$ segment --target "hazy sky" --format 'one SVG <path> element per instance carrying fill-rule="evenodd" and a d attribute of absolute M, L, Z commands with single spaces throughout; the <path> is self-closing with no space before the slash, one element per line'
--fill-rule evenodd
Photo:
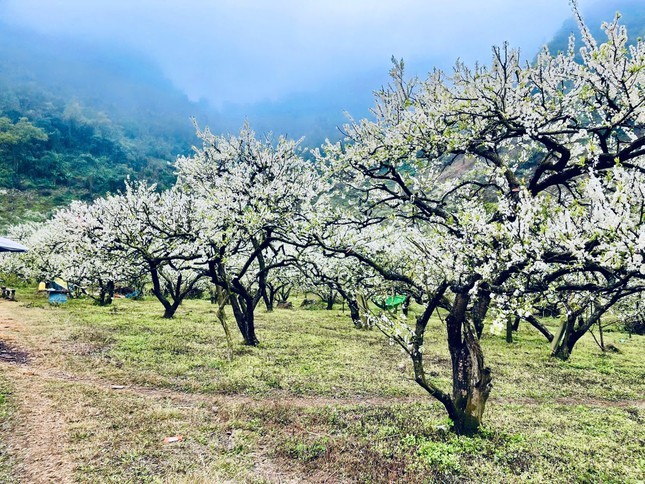
<path fill-rule="evenodd" d="M 334 84 L 379 87 L 369 84 L 386 77 L 392 55 L 406 59 L 410 73 L 423 75 L 434 66 L 449 68 L 458 56 L 469 63 L 477 60 L 488 61 L 491 45 L 508 40 L 531 58 L 540 45 L 548 41 L 570 13 L 567 0 L 296 0 L 0 0 L 0 18 L 10 24 L 28 27 L 44 33 L 63 33 L 95 41 L 115 42 L 151 56 L 173 82 L 194 100 L 203 97 L 218 105 L 224 103 L 245 103 L 279 99 L 289 94 L 334 88 Z"/>

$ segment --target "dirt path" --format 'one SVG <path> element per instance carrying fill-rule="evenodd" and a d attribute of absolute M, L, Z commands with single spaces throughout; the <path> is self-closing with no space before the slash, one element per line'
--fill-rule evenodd
<path fill-rule="evenodd" d="M 340 398 L 320 396 L 294 396 L 287 393 L 256 397 L 236 394 L 217 394 L 213 395 L 185 392 L 169 389 L 136 385 L 115 385 L 102 379 L 76 375 L 50 368 L 46 368 L 32 365 L 15 368 L 14 372 L 22 380 L 36 381 L 41 385 L 64 382 L 85 385 L 106 391 L 112 391 L 152 399 L 168 399 L 179 405 L 191 405 L 196 406 L 201 404 L 216 405 L 275 406 L 286 406 L 298 408 L 305 408 L 329 406 L 369 405 L 380 406 L 397 404 L 424 403 L 432 402 L 431 398 L 423 396 L 401 397 L 360 397 Z M 595 398 L 558 397 L 550 403 L 565 405 L 579 405 L 620 408 L 635 407 L 645 407 L 645 400 L 610 400 Z M 545 401 L 528 397 L 509 398 L 505 397 L 492 397 L 489 402 L 499 404 L 539 405 L 546 403 Z"/>
<path fill-rule="evenodd" d="M 18 413 L 15 419 L 13 434 L 6 436 L 9 449 L 17 458 L 16 477 L 24 482 L 35 483 L 65 483 L 73 481 L 73 467 L 71 459 L 66 450 L 67 435 L 65 417 L 55 405 L 53 400 L 48 396 L 47 381 L 30 369 L 34 362 L 28 351 L 24 349 L 25 339 L 28 329 L 16 313 L 18 309 L 17 304 L 1 301 L 0 306 L 0 370 L 10 382 L 14 391 L 13 400 L 17 406 Z"/>
<path fill-rule="evenodd" d="M 15 431 L 10 437 L 9 446 L 15 453 L 20 463 L 17 469 L 20 477 L 31 483 L 60 482 L 72 482 L 73 466 L 66 449 L 67 435 L 65 418 L 54 405 L 52 399 L 47 396 L 46 382 L 35 375 L 29 377 L 27 373 L 16 368 L 6 368 L 3 364 L 3 369 L 12 383 L 15 392 L 14 396 L 19 403 L 19 414 Z"/>

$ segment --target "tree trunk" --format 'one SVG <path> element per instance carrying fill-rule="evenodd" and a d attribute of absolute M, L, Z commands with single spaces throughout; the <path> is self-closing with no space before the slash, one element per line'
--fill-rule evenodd
<path fill-rule="evenodd" d="M 266 284 L 261 291 L 262 298 L 264 302 L 266 309 L 267 312 L 272 312 L 274 308 L 274 294 L 269 295 L 267 289 Z"/>
<path fill-rule="evenodd" d="M 551 356 L 559 359 L 565 361 L 569 359 L 572 349 L 566 340 L 562 340 L 552 348 Z"/>
<path fill-rule="evenodd" d="M 111 305 L 113 301 L 114 291 L 114 281 L 108 281 L 105 285 L 101 285 L 100 288 L 99 305 L 104 306 Z"/>
<path fill-rule="evenodd" d="M 361 292 L 357 292 L 355 296 L 355 300 L 357 303 L 359 308 L 358 315 L 362 328 L 367 328 L 371 327 L 370 325 L 370 321 L 368 316 L 370 311 L 369 308 L 369 303 L 366 297 Z"/>
<path fill-rule="evenodd" d="M 273 294 L 270 298 L 267 288 L 268 283 L 267 278 L 268 274 L 266 268 L 266 264 L 262 252 L 258 252 L 257 261 L 259 265 L 260 270 L 258 274 L 258 289 L 261 296 L 265 304 L 266 310 L 268 312 L 272 312 L 274 308 L 273 303 Z M 258 244 L 253 240 L 253 244 L 256 249 L 258 248 Z"/>
<path fill-rule="evenodd" d="M 477 337 L 477 331 L 472 323 L 467 320 L 467 309 L 469 298 L 468 293 L 457 293 L 452 308 L 446 319 L 448 334 L 448 344 L 451 357 L 453 383 L 452 402 L 454 409 L 447 408 L 449 415 L 453 421 L 455 430 L 458 434 L 471 435 L 477 432 L 480 428 L 486 403 L 492 387 L 490 369 L 484 365 L 483 353 Z"/>
<path fill-rule="evenodd" d="M 360 316 L 360 311 L 358 302 L 355 298 L 349 297 L 347 300 L 348 307 L 350 312 L 350 316 L 355 327 L 359 329 L 367 329 L 367 327 L 363 325 L 363 321 Z"/>
<path fill-rule="evenodd" d="M 578 317 L 578 313 L 571 313 L 560 327 L 560 329 L 553 340 L 551 356 L 560 359 L 564 361 L 568 360 L 576 343 L 584 333 L 575 331 L 575 324 Z"/>
<path fill-rule="evenodd" d="M 409 295 L 406 295 L 405 299 L 401 306 L 402 310 L 402 314 L 407 317 L 409 313 L 410 304 L 411 304 L 412 297 L 408 294 Z"/>
<path fill-rule="evenodd" d="M 115 288 L 115 284 L 113 280 L 108 282 L 107 304 L 112 304 L 114 295 Z"/>
<path fill-rule="evenodd" d="M 230 294 L 230 300 L 236 322 L 241 333 L 245 344 L 251 346 L 257 346 L 259 343 L 255 333 L 254 316 L 254 306 L 253 302 L 242 296 L 237 294 Z"/>
<path fill-rule="evenodd" d="M 150 273 L 153 286 L 152 292 L 155 296 L 164 307 L 164 311 L 163 318 L 169 319 L 173 317 L 179 304 L 176 300 L 174 305 L 172 304 L 165 295 L 165 291 L 162 287 L 158 272 L 157 267 L 150 263 L 149 268 Z"/>
<path fill-rule="evenodd" d="M 330 289 L 330 290 L 326 298 L 326 310 L 332 310 L 335 298 L 335 295 L 333 289 Z"/>
<path fill-rule="evenodd" d="M 179 305 L 181 301 L 179 299 L 178 301 L 174 301 L 174 303 L 168 305 L 165 309 L 163 316 L 163 318 L 168 319 L 169 319 L 173 318 Z"/>
<path fill-rule="evenodd" d="M 347 302 L 350 313 L 350 316 L 354 325 L 358 329 L 369 329 L 368 325 L 364 323 L 360 313 L 360 306 L 357 298 L 355 294 L 348 293 L 342 287 L 338 287 L 338 292 L 343 300 Z"/>
<path fill-rule="evenodd" d="M 272 312 L 275 306 L 277 292 L 277 288 L 273 285 L 267 282 L 266 287 L 266 293 L 264 299 L 265 305 L 267 312 Z"/>
<path fill-rule="evenodd" d="M 541 332 L 549 342 L 552 342 L 554 338 L 553 334 L 533 315 L 529 315 L 524 317 L 524 319 Z"/>
<path fill-rule="evenodd" d="M 588 308 L 590 312 L 589 316 L 585 320 L 584 315 L 585 308 L 584 307 L 575 311 L 570 311 L 557 336 L 553 341 L 552 351 L 551 356 L 564 360 L 569 358 L 575 345 L 582 337 L 595 324 L 601 324 L 601 319 L 604 314 L 623 297 L 631 293 L 625 292 L 621 289 L 605 304 L 597 304 L 593 302 Z"/>
<path fill-rule="evenodd" d="M 218 307 L 216 314 L 219 321 L 224 331 L 228 349 L 227 353 L 227 357 L 228 361 L 232 361 L 233 353 L 233 345 L 231 336 L 227 321 L 225 310 L 225 306 L 229 299 L 227 296 L 225 291 L 220 287 L 216 285 L 216 292 L 214 297 L 217 299 Z"/>
<path fill-rule="evenodd" d="M 448 334 L 448 345 L 452 363 L 452 378 L 453 382 L 452 395 L 444 392 L 426 377 L 423 361 L 423 346 L 426 328 L 432 315 L 440 303 L 448 286 L 445 280 L 427 304 L 423 313 L 417 316 L 415 331 L 411 351 L 407 340 L 398 337 L 398 342 L 410 356 L 414 365 L 415 381 L 431 395 L 443 404 L 453 424 L 454 431 L 458 434 L 474 435 L 480 428 L 485 405 L 492 387 L 490 369 L 484 366 L 483 354 L 477 336 L 474 322 L 467 319 L 467 309 L 470 296 L 465 292 L 457 292 L 446 320 L 446 326 Z"/>
<path fill-rule="evenodd" d="M 288 300 L 291 292 L 291 288 L 288 286 L 284 285 L 282 286 L 281 286 L 278 292 L 277 292 L 279 296 L 280 300 L 278 301 L 281 302 L 286 303 Z"/>
<path fill-rule="evenodd" d="M 491 300 L 490 291 L 487 286 L 483 285 L 477 290 L 477 298 L 472 309 L 472 317 L 474 325 L 476 329 L 476 334 L 478 339 L 481 338 L 484 328 L 485 320 Z"/>
<path fill-rule="evenodd" d="M 254 315 L 255 306 L 262 297 L 258 294 L 254 298 L 244 286 L 239 279 L 229 277 L 224 266 L 213 261 L 209 261 L 209 274 L 213 283 L 220 287 L 226 294 L 231 305 L 238 328 L 243 338 L 244 344 L 252 346 L 260 344 L 255 334 Z"/>

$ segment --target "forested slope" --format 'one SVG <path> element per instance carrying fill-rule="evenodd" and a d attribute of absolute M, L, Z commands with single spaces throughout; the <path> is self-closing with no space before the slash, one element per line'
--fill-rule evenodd
<path fill-rule="evenodd" d="M 201 122 L 207 122 L 203 107 L 191 102 L 142 57 L 131 53 L 103 49 L 99 46 L 85 45 L 69 40 L 16 30 L 0 24 L 0 190 L 0 225 L 11 223 L 21 218 L 32 218 L 72 199 L 90 199 L 97 195 L 120 188 L 126 176 L 152 179 L 164 186 L 172 183 L 173 171 L 171 164 L 178 154 L 189 153 L 195 138 L 190 116 L 197 116 Z"/>

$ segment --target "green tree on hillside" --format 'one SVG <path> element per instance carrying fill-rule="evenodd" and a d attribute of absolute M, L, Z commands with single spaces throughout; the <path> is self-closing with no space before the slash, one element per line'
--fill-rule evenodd
<path fill-rule="evenodd" d="M 38 159 L 38 154 L 42 151 L 43 145 L 49 138 L 43 129 L 33 125 L 25 116 L 21 118 L 14 124 L 7 116 L 0 119 L 0 159 L 2 163 L 3 171 L 11 171 L 14 186 L 19 188 L 22 176 L 35 169 L 34 162 Z"/>

